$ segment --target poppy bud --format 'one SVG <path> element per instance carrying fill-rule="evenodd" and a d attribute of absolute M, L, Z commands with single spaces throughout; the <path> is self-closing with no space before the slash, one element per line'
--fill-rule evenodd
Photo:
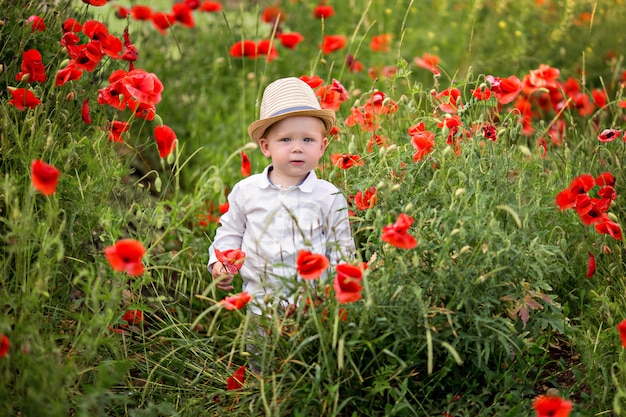
<path fill-rule="evenodd" d="M 162 181 L 160 178 L 160 176 L 157 176 L 154 182 L 155 190 L 158 192 L 160 192 L 162 187 Z"/>

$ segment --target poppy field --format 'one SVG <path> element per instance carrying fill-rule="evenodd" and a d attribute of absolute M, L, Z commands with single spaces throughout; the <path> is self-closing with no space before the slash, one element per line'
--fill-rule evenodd
<path fill-rule="evenodd" d="M 622 0 L 418 1 L 234 1 L 19 0 L 0 3 L 0 375 L 0 414 L 31 416 L 512 416 L 616 416 L 626 413 L 626 269 L 622 230 L 626 221 L 626 68 L 624 64 L 626 5 Z M 269 164 L 247 134 L 247 126 L 258 117 L 262 89 L 275 78 L 297 76 L 311 85 L 323 108 L 336 110 L 337 122 L 316 174 L 337 186 L 347 199 L 357 256 L 334 265 L 323 255 L 300 250 L 294 276 L 282 277 L 299 302 L 281 308 L 268 304 L 262 316 L 253 315 L 237 274 L 231 292 L 218 289 L 207 270 L 208 250 L 234 184 Z M 247 257 L 238 247 L 215 254 L 235 275 Z M 253 355 L 261 372 L 250 369 Z"/>

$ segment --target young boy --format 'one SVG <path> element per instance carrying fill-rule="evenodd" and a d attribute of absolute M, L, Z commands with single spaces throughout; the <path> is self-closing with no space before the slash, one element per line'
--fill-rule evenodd
<path fill-rule="evenodd" d="M 249 308 L 257 315 L 267 302 L 292 303 L 293 299 L 285 283 L 296 278 L 296 257 L 299 250 L 304 249 L 314 253 L 325 254 L 334 266 L 342 259 L 351 260 L 356 252 L 349 224 L 346 200 L 334 185 L 317 177 L 314 171 L 328 144 L 327 136 L 335 122 L 334 110 L 321 109 L 319 102 L 310 86 L 300 79 L 291 77 L 277 80 L 267 86 L 262 99 L 259 119 L 249 125 L 248 132 L 266 157 L 271 158 L 271 162 L 262 173 L 247 177 L 235 185 L 228 197 L 229 209 L 222 217 L 212 245 L 209 249 L 210 258 L 208 268 L 219 289 L 231 291 L 233 276 L 216 258 L 215 250 L 241 249 L 247 256 L 239 272 L 243 280 L 243 289 L 253 297 Z"/>

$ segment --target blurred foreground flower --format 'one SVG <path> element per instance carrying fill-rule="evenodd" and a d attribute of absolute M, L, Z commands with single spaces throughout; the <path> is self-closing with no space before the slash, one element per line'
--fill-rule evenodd
<path fill-rule="evenodd" d="M 407 232 L 410 227 L 414 222 L 413 218 L 403 213 L 401 213 L 398 217 L 395 223 L 383 227 L 382 240 L 398 248 L 405 249 L 411 249 L 417 246 L 417 242 L 415 238 Z"/>
<path fill-rule="evenodd" d="M 236 274 L 242 267 L 246 257 L 246 253 L 238 249 L 230 249 L 222 251 L 215 249 L 215 254 L 219 262 L 221 262 L 230 274 Z"/>
<path fill-rule="evenodd" d="M 31 182 L 34 188 L 41 192 L 43 194 L 47 196 L 53 195 L 55 193 L 60 173 L 54 166 L 47 164 L 38 159 L 31 162 Z"/>
<path fill-rule="evenodd" d="M 221 300 L 220 300 L 219 304 L 223 306 L 226 310 L 240 310 L 251 301 L 251 296 L 245 291 L 240 293 L 233 296 L 228 296 Z"/>
<path fill-rule="evenodd" d="M 313 253 L 306 250 L 300 250 L 297 255 L 297 264 L 296 268 L 302 279 L 309 280 L 313 280 L 319 278 L 324 271 L 330 266 L 330 261 L 325 255 Z"/>
<path fill-rule="evenodd" d="M 41 100 L 36 97 L 32 91 L 24 88 L 18 88 L 10 87 L 8 88 L 12 98 L 8 100 L 8 104 L 15 106 L 20 111 L 27 109 L 25 108 L 34 109 L 37 105 L 41 104 Z"/>
<path fill-rule="evenodd" d="M 105 249 L 105 255 L 110 265 L 115 271 L 124 272 L 131 276 L 140 276 L 145 270 L 142 259 L 146 251 L 143 245 L 138 241 L 134 239 L 122 239 L 117 241 L 114 245 L 110 246 Z"/>
<path fill-rule="evenodd" d="M 234 390 L 239 389 L 243 387 L 243 382 L 244 382 L 246 366 L 244 364 L 234 372 L 232 376 L 227 379 L 227 390 Z"/>
<path fill-rule="evenodd" d="M 8 355 L 10 346 L 9 338 L 5 335 L 4 334 L 0 334 L 0 358 L 3 358 Z"/>
<path fill-rule="evenodd" d="M 533 401 L 533 408 L 535 409 L 537 417 L 568 417 L 572 407 L 572 403 L 557 396 L 540 395 Z"/>
<path fill-rule="evenodd" d="M 621 341 L 623 347 L 626 348 L 626 319 L 623 320 L 623 321 L 618 324 L 617 328 L 618 328 Z"/>
<path fill-rule="evenodd" d="M 362 297 L 361 293 L 362 289 L 361 283 L 362 281 L 362 268 L 346 263 L 336 265 L 336 270 L 337 274 L 333 284 L 333 288 L 335 291 L 335 296 L 340 304 L 351 303 L 360 300 Z"/>
<path fill-rule="evenodd" d="M 124 315 L 123 314 L 122 320 L 126 321 L 129 325 L 137 325 L 144 321 L 144 315 L 142 311 L 140 310 L 127 310 Z"/>
<path fill-rule="evenodd" d="M 160 157 L 165 158 L 175 149 L 176 145 L 177 136 L 173 129 L 166 125 L 165 125 L 155 127 L 154 131 L 155 141 L 156 141 Z"/>
<path fill-rule="evenodd" d="M 251 164 L 248 156 L 245 152 L 241 151 L 240 153 L 241 159 L 241 166 L 240 170 L 242 177 L 246 177 L 250 176 L 251 172 Z"/>

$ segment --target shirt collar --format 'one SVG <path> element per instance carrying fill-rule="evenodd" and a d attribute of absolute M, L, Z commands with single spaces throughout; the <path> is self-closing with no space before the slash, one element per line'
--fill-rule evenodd
<path fill-rule="evenodd" d="M 298 188 L 304 192 L 312 192 L 314 188 L 317 177 L 314 171 L 310 171 L 309 173 L 302 183 L 301 183 L 293 188 Z M 268 164 L 270 165 L 266 166 L 260 178 L 259 185 L 260 188 L 267 188 L 275 185 L 270 181 L 269 177 L 269 173 L 273 168 L 273 164 Z"/>

